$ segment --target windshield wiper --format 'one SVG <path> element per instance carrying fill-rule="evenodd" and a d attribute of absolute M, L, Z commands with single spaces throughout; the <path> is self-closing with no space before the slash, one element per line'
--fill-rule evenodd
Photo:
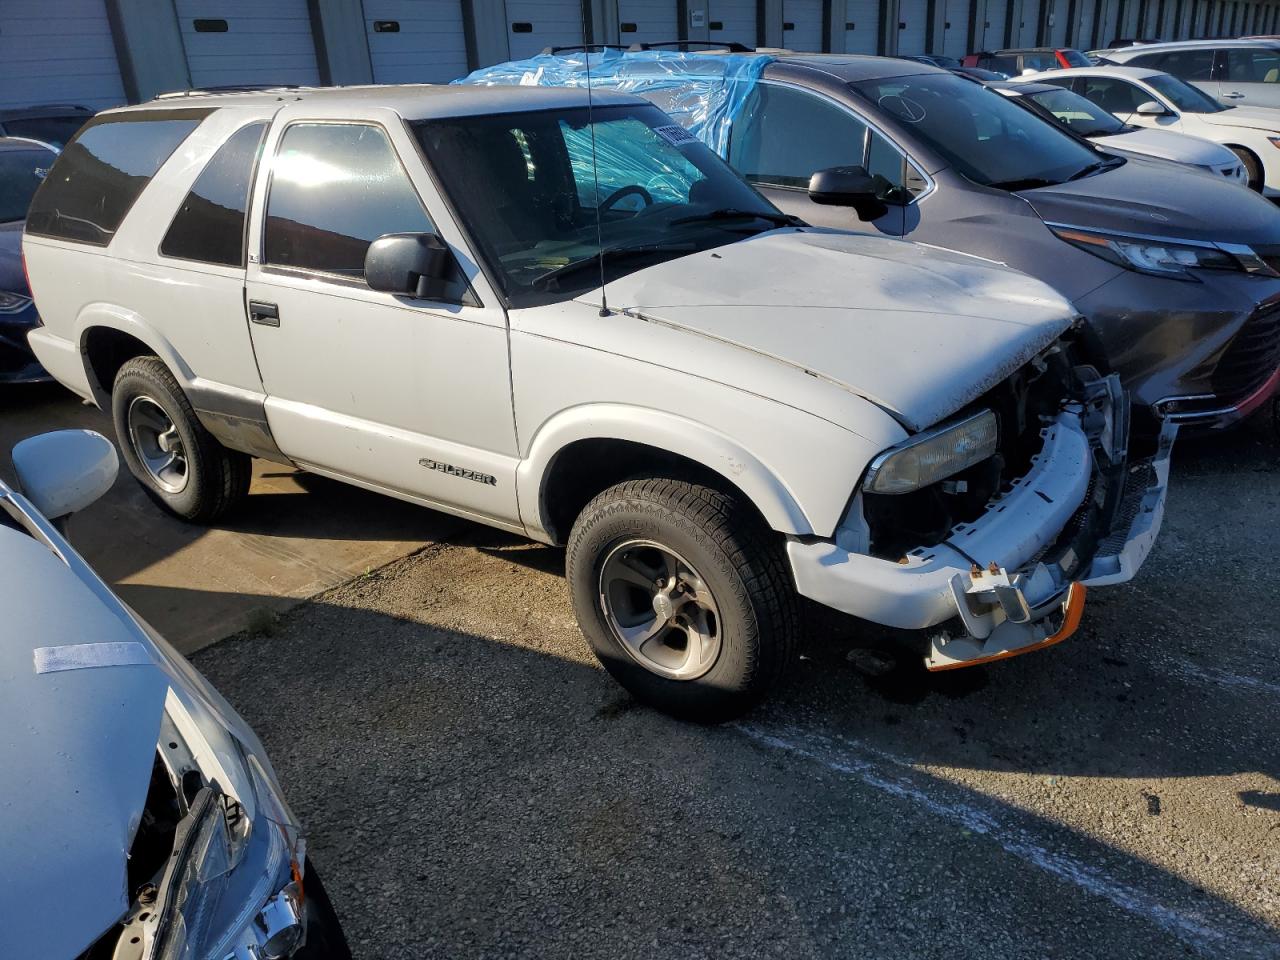
<path fill-rule="evenodd" d="M 1089 164 L 1067 178 L 1068 182 L 1078 180 L 1105 169 L 1109 169 L 1117 165 L 1121 161 L 1117 160 L 1100 160 Z"/>
<path fill-rule="evenodd" d="M 559 282 L 563 278 L 589 268 L 598 268 L 601 260 L 613 262 L 629 259 L 647 258 L 662 254 L 682 255 L 693 252 L 697 249 L 693 244 L 651 244 L 631 247 L 607 248 L 600 253 L 572 261 L 543 273 L 533 279 L 530 284 L 535 289 L 546 290 Z"/>
<path fill-rule="evenodd" d="M 711 222 L 752 218 L 764 220 L 780 226 L 804 226 L 804 222 L 800 218 L 790 215 L 765 211 L 753 211 L 736 208 L 720 208 L 703 213 L 684 216 L 670 221 L 671 226 L 688 223 L 703 222 Z"/>

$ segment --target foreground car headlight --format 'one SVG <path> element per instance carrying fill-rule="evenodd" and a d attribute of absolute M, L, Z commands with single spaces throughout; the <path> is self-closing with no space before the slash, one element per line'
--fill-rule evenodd
<path fill-rule="evenodd" d="M 990 457 L 996 452 L 998 441 L 998 423 L 996 415 L 989 409 L 953 424 L 924 432 L 883 453 L 872 462 L 863 485 L 867 492 L 883 494 L 903 494 L 922 488 L 953 475 Z"/>
<path fill-rule="evenodd" d="M 32 302 L 29 297 L 13 292 L 0 290 L 0 314 L 16 314 L 26 309 Z"/>
<path fill-rule="evenodd" d="M 1079 248 L 1125 268 L 1147 274 L 1187 280 L 1198 279 L 1189 272 L 1193 269 L 1210 269 L 1244 271 L 1249 268 L 1236 256 L 1213 244 L 1144 239 L 1081 229 L 1074 227 L 1052 226 L 1052 230 L 1058 237 Z"/>
<path fill-rule="evenodd" d="M 252 783 L 257 807 L 251 823 L 244 808 L 212 784 L 200 790 L 179 828 L 172 858 L 160 887 L 155 960 L 187 960 L 191 958 L 238 956 L 237 948 L 252 945 L 251 955 L 276 960 L 289 956 L 303 940 L 302 899 L 303 842 L 271 779 L 255 756 L 241 752 L 246 775 Z"/>

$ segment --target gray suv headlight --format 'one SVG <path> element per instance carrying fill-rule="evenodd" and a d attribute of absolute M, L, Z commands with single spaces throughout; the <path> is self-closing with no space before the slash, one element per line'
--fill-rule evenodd
<path fill-rule="evenodd" d="M 1255 273 L 1270 272 L 1270 268 L 1260 262 L 1254 263 L 1258 258 L 1246 247 L 1239 248 L 1202 242 L 1139 238 L 1061 225 L 1050 225 L 1058 237 L 1080 249 L 1128 269 L 1152 275 L 1185 280 L 1198 280 L 1190 271 L 1194 269 L 1230 270 Z"/>
<path fill-rule="evenodd" d="M 863 485 L 864 491 L 881 494 L 905 494 L 922 488 L 953 475 L 990 457 L 995 453 L 998 445 L 998 420 L 993 411 L 985 410 L 958 422 L 921 433 L 881 454 L 872 462 Z"/>

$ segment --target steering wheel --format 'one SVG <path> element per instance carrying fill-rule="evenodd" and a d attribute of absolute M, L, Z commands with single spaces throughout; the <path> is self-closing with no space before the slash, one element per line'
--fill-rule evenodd
<path fill-rule="evenodd" d="M 646 207 L 651 206 L 654 202 L 652 195 L 644 187 L 632 184 L 618 189 L 608 196 L 598 207 L 598 211 L 602 213 L 609 211 L 618 202 L 628 196 L 636 195 L 642 198 Z"/>

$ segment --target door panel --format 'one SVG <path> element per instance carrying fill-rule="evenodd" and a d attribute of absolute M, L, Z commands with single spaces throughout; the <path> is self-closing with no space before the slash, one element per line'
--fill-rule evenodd
<path fill-rule="evenodd" d="M 471 300 L 462 281 L 442 293 L 439 301 L 413 299 L 370 290 L 363 282 L 363 257 L 371 240 L 386 233 L 436 231 L 401 163 L 411 146 L 396 151 L 385 128 L 374 124 L 298 121 L 286 127 L 266 153 L 273 157 L 269 195 L 256 200 L 261 243 L 249 266 L 246 288 L 251 333 L 265 389 L 268 420 L 280 449 L 295 460 L 373 486 L 483 516 L 512 521 L 516 518 L 513 478 L 517 454 L 513 427 L 505 318 L 502 310 L 448 301 Z"/>

